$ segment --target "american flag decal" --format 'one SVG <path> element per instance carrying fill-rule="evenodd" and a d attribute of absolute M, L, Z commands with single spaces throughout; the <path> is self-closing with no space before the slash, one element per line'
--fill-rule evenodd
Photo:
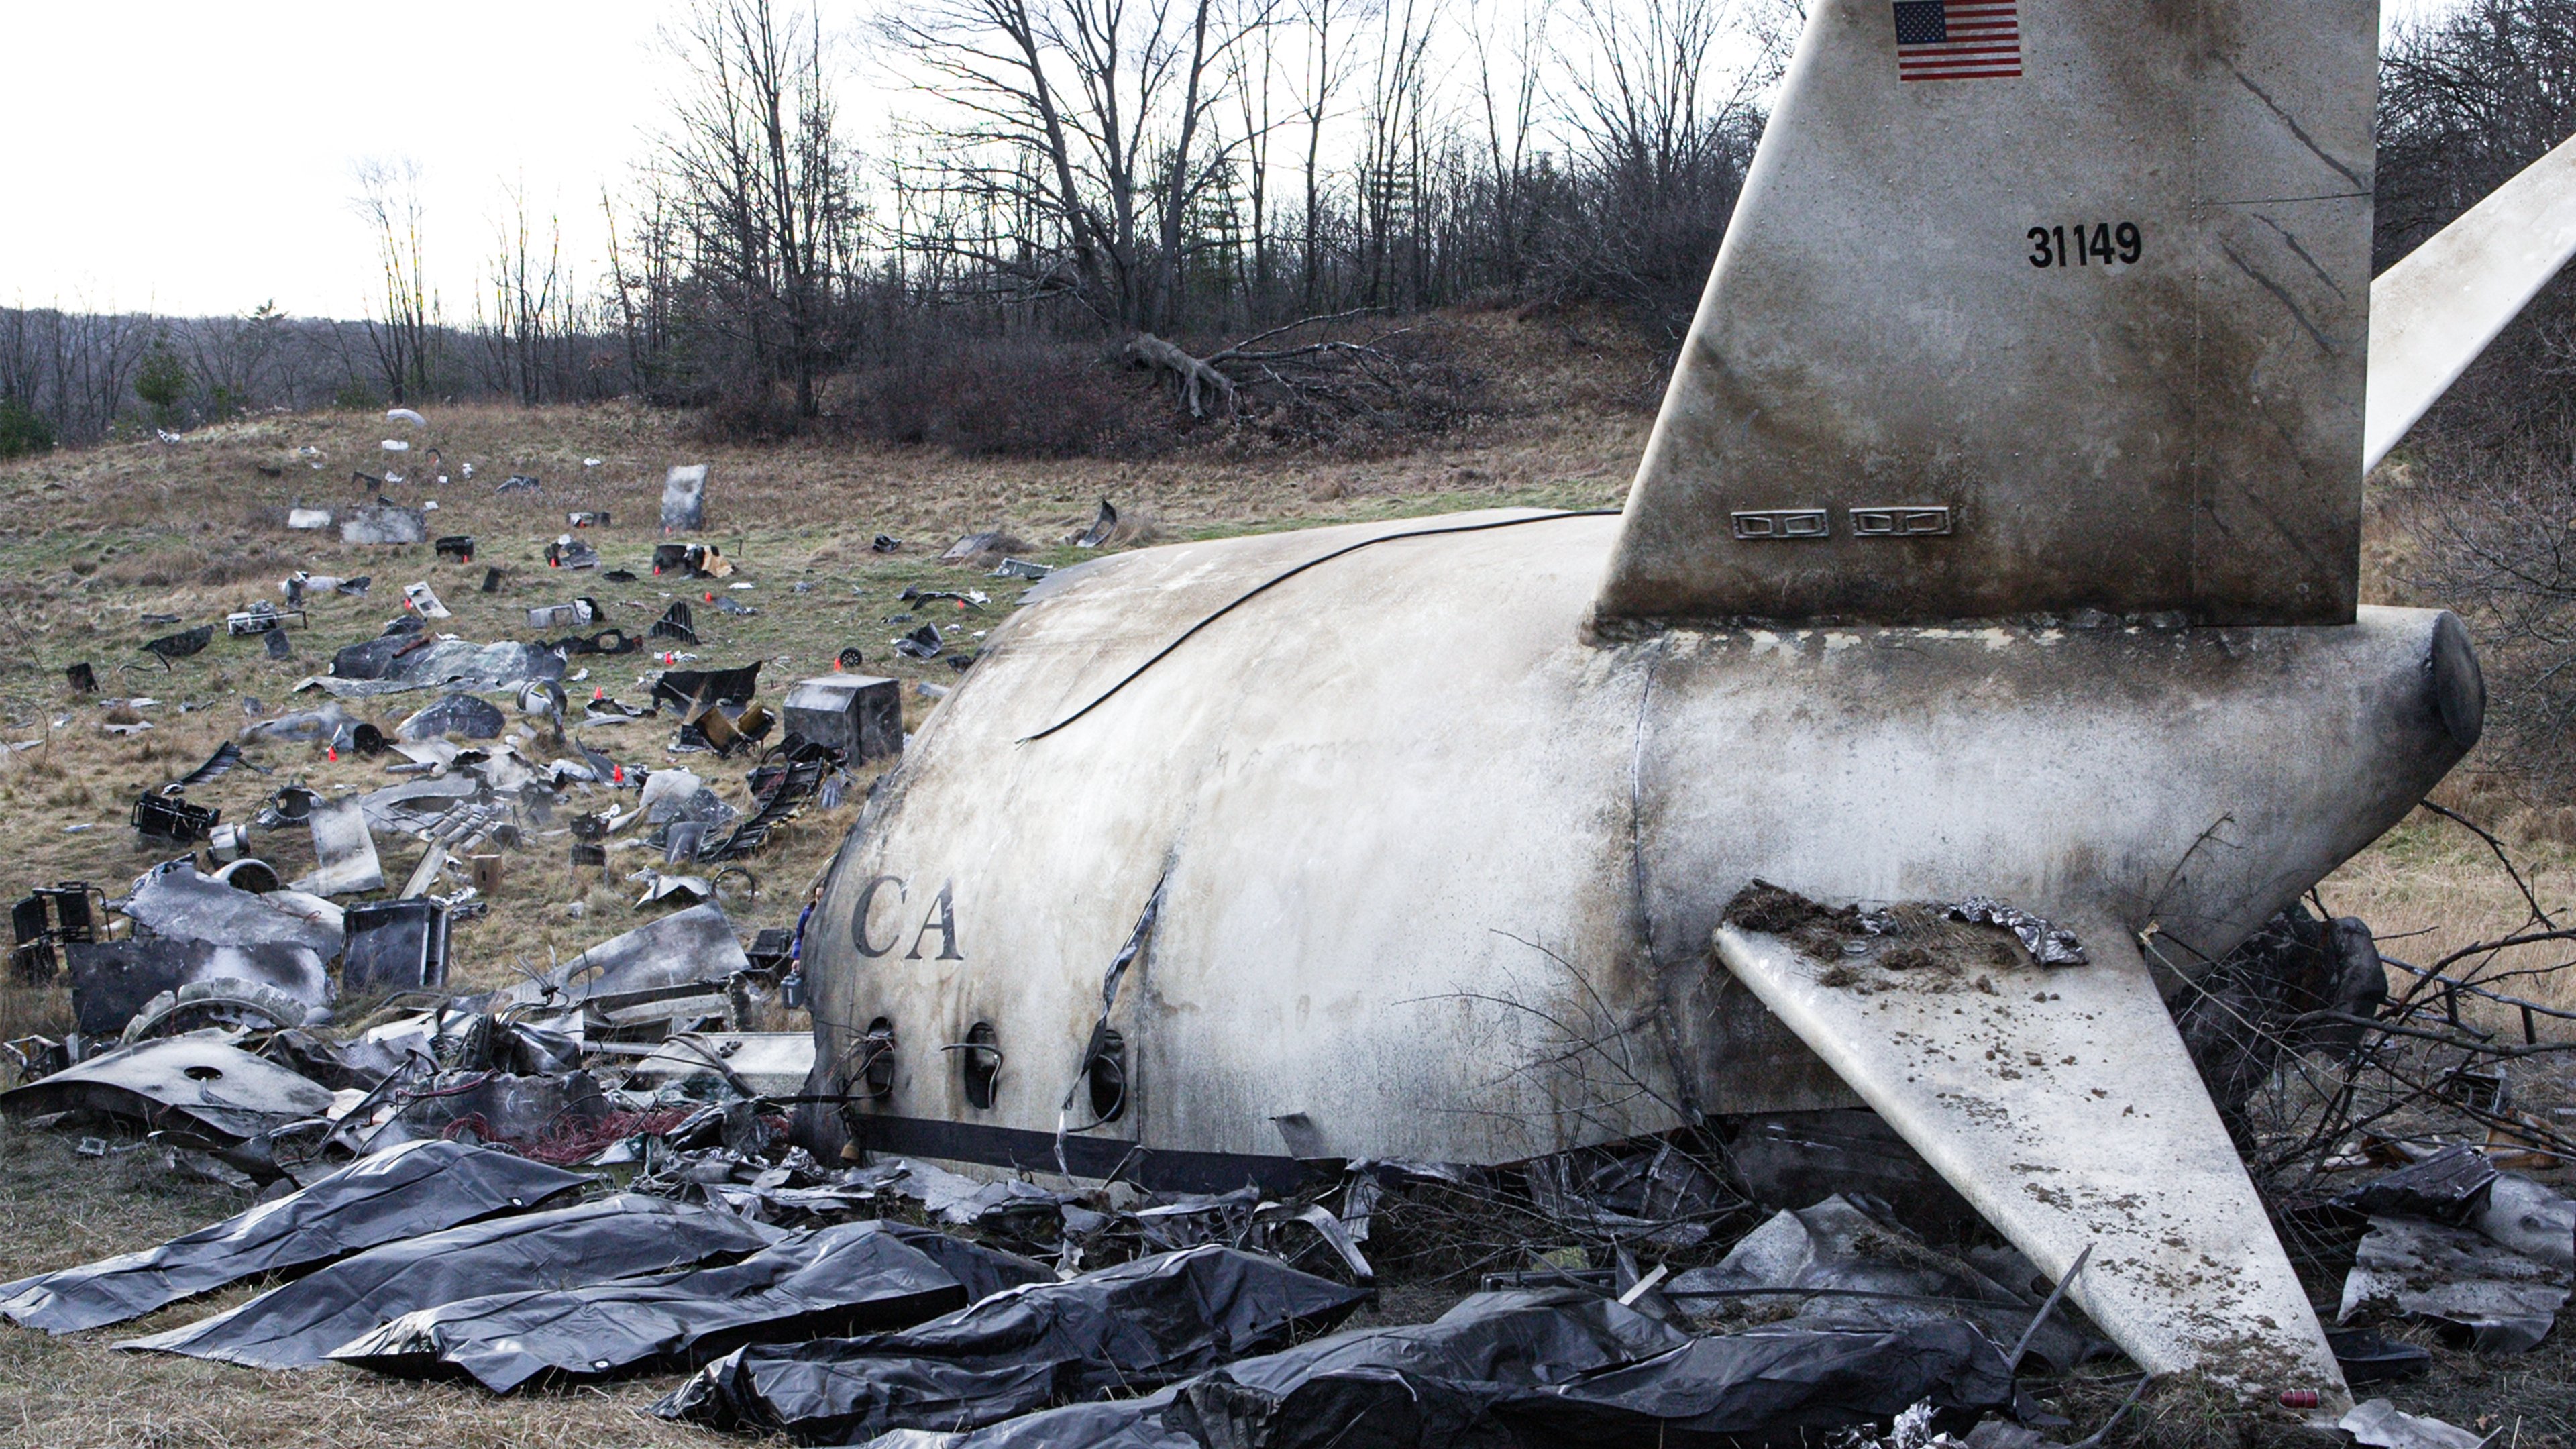
<path fill-rule="evenodd" d="M 2016 0 L 1896 0 L 1893 5 L 1900 79 L 1912 81 L 2018 77 L 2022 71 Z"/>

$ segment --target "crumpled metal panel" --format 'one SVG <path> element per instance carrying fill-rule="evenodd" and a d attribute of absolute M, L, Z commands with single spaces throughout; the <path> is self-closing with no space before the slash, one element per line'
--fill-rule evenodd
<path fill-rule="evenodd" d="M 605 1284 L 509 1292 L 411 1311 L 333 1352 L 334 1360 L 389 1372 L 426 1373 L 442 1365 L 465 1372 L 494 1392 L 506 1392 L 547 1371 L 586 1375 L 665 1361 L 697 1362 L 747 1342 L 780 1342 L 908 1325 L 955 1309 L 1000 1287 L 1053 1280 L 1050 1269 L 926 1229 L 872 1220 L 801 1231 L 737 1263 Z M 964 1283 L 940 1261 L 961 1252 L 980 1259 Z"/>
<path fill-rule="evenodd" d="M 776 1239 L 777 1233 L 721 1211 L 628 1194 L 576 1206 L 471 1224 L 370 1249 L 267 1292 L 233 1309 L 173 1330 L 119 1343 L 119 1349 L 166 1352 L 270 1368 L 311 1367 L 325 1362 L 329 1353 L 401 1313 L 533 1284 L 577 1285 L 664 1271 L 727 1256 L 754 1253 Z"/>
<path fill-rule="evenodd" d="M 144 878 L 119 909 L 155 935 L 232 946 L 272 943 L 299 946 L 326 960 L 338 955 L 343 945 L 343 930 L 337 909 L 300 911 L 292 898 L 282 903 L 275 893 L 254 894 L 198 873 L 192 863 L 182 862 Z"/>
<path fill-rule="evenodd" d="M 399 658 L 383 678 L 317 676 L 298 682 L 297 690 L 313 687 L 339 698 L 378 697 L 444 686 L 468 690 L 508 689 L 532 679 L 561 679 L 567 667 L 561 654 L 510 640 L 481 646 L 467 641 L 438 641 Z"/>
<path fill-rule="evenodd" d="M 719 906 L 707 903 L 678 911 L 592 947 L 556 968 L 539 983 L 524 983 L 501 994 L 504 1000 L 531 1002 L 553 998 L 561 1002 L 608 1001 L 723 980 L 750 967 L 733 927 Z"/>
<path fill-rule="evenodd" d="M 2449 1324 L 2481 1353 L 2519 1352 L 2534 1347 L 2548 1334 L 2576 1284 L 2576 1202 L 2517 1174 L 2495 1174 L 2481 1180 L 2462 1166 L 2436 1157 L 2384 1178 L 2365 1193 L 2404 1179 L 2431 1188 L 2415 1194 L 2436 1210 L 2468 1203 L 2453 1221 L 2375 1214 L 2344 1285 L 2339 1315 L 2346 1320 L 2372 1300 L 2390 1300 L 2404 1312 Z M 2475 1184 L 2466 1193 L 2445 1190 L 2464 1179 Z M 2398 1192 L 2387 1192 L 2382 1198 L 2403 1201 Z"/>
<path fill-rule="evenodd" d="M 1073 1279 L 1010 1290 L 913 1329 L 783 1347 L 739 1349 L 682 1385 L 655 1407 L 665 1417 L 730 1427 L 782 1429 L 808 1442 L 852 1440 L 898 1428 L 971 1429 L 1056 1403 L 1156 1387 L 1257 1349 L 1279 1344 L 1298 1328 L 1332 1324 L 1359 1304 L 1368 1293 L 1291 1269 L 1274 1260 L 1212 1246 L 1140 1259 Z"/>
<path fill-rule="evenodd" d="M 21 1116 L 80 1107 L 159 1125 L 176 1116 L 222 1136 L 247 1139 L 289 1121 L 321 1115 L 332 1105 L 333 1093 L 295 1073 L 235 1048 L 219 1033 L 200 1033 L 150 1041 L 97 1056 L 0 1096 L 0 1110 Z"/>
<path fill-rule="evenodd" d="M 527 1208 L 592 1180 L 500 1151 L 437 1141 L 412 1143 L 359 1160 L 301 1189 L 149 1249 L 0 1284 L 0 1316 L 51 1333 L 74 1332 L 132 1319 L 187 1298 L 260 1274 L 292 1274 L 360 1250 Z"/>

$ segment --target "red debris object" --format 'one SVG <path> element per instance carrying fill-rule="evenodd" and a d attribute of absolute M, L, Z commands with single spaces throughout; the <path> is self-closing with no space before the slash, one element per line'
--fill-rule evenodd
<path fill-rule="evenodd" d="M 2284 1408 L 2299 1409 L 2311 1409 L 2319 1407 L 2321 1400 L 2319 1391 L 2311 1389 L 2283 1390 L 2278 1397 L 2280 1403 Z"/>

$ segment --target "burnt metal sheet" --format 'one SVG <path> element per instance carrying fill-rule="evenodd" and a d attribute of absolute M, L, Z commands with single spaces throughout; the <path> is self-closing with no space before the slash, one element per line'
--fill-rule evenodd
<path fill-rule="evenodd" d="M 437 640 L 396 656 L 380 675 L 352 675 L 342 672 L 303 681 L 297 688 L 316 687 L 335 697 L 376 697 L 446 686 L 469 690 L 508 689 L 534 679 L 560 679 L 567 670 L 562 656 L 542 647 L 511 641 L 480 645 L 461 640 Z M 378 640 L 354 647 L 390 656 L 397 652 Z"/>
<path fill-rule="evenodd" d="M 2468 1146 L 2456 1144 L 2337 1197 L 2334 1205 L 2371 1216 L 2393 1215 L 2415 1217 L 2453 1225 L 2461 1224 L 2485 1204 L 2500 1174 L 2487 1155 Z"/>
<path fill-rule="evenodd" d="M 314 909 L 290 897 L 282 900 L 277 893 L 255 894 L 198 873 L 192 863 L 183 862 L 145 878 L 118 909 L 157 936 L 235 946 L 282 944 L 301 947 L 327 960 L 338 955 L 343 945 L 343 930 L 337 909 Z"/>
<path fill-rule="evenodd" d="M 388 786 L 358 798 L 371 830 L 414 832 L 451 809 L 457 802 L 474 798 L 483 792 L 483 783 L 470 774 L 456 773 L 435 777 L 415 779 Z"/>
<path fill-rule="evenodd" d="M 726 670 L 667 670 L 655 680 L 651 693 L 657 707 L 668 707 L 684 719 L 692 717 L 709 704 L 741 704 L 749 702 L 756 691 L 761 662 Z"/>
<path fill-rule="evenodd" d="M 161 658 L 166 667 L 169 661 L 192 656 L 204 649 L 211 640 L 214 625 L 208 624 L 151 640 L 138 647 Z"/>
<path fill-rule="evenodd" d="M 2451 1326 L 2456 1336 L 2483 1353 L 2522 1352 L 2540 1343 L 2571 1293 L 2567 1268 L 2527 1257 L 2470 1228 L 2397 1217 L 2375 1217 L 2356 1252 L 2355 1263 L 2345 1280 L 2339 1318 L 2344 1321 L 2374 1300 L 2387 1300 L 2404 1312 Z"/>
<path fill-rule="evenodd" d="M 294 1192 L 148 1249 L 0 1284 L 0 1316 L 57 1335 L 123 1321 L 262 1273 L 291 1275 L 361 1250 L 525 1209 L 590 1182 L 589 1178 L 495 1150 L 432 1140 L 405 1145 L 361 1159 Z"/>
<path fill-rule="evenodd" d="M 401 545 L 426 542 L 429 536 L 425 510 L 373 504 L 337 516 L 343 544 Z"/>
<path fill-rule="evenodd" d="M 472 739 L 490 739 L 498 737 L 506 726 L 506 718 L 497 706 L 472 694 L 450 693 L 403 720 L 395 729 L 395 737 L 401 741 L 413 743 L 450 736 Z"/>
<path fill-rule="evenodd" d="M 598 1001 L 605 1004 L 627 998 L 642 999 L 705 983 L 720 982 L 749 966 L 732 926 L 718 905 L 706 903 L 678 911 L 592 947 L 556 968 L 540 981 L 512 987 L 502 995 L 514 1001 Z"/>
<path fill-rule="evenodd" d="M 695 531 L 703 527 L 704 519 L 704 497 L 709 471 L 709 464 L 674 465 L 668 470 L 661 501 L 661 525 L 664 532 Z"/>
<path fill-rule="evenodd" d="M 225 741 L 201 764 L 193 770 L 163 787 L 164 794 L 177 792 L 216 780 L 244 762 L 237 742 Z"/>
<path fill-rule="evenodd" d="M 0 1096 L 0 1110 L 18 1116 L 81 1108 L 158 1125 L 180 1122 L 229 1138 L 247 1139 L 290 1121 L 322 1115 L 333 1103 L 331 1091 L 293 1072 L 235 1048 L 213 1033 L 152 1040 L 96 1056 Z"/>
<path fill-rule="evenodd" d="M 403 1313 L 536 1283 L 570 1286 L 641 1275 L 759 1251 L 778 1234 L 718 1210 L 625 1194 L 596 1202 L 478 1222 L 371 1248 L 260 1295 L 237 1307 L 176 1329 L 119 1343 L 119 1349 L 164 1352 L 270 1368 L 317 1367 L 331 1351 Z"/>
<path fill-rule="evenodd" d="M 739 1349 L 682 1384 L 655 1407 L 659 1415 L 722 1427 L 782 1430 L 808 1442 L 859 1438 L 900 1428 L 970 1429 L 1060 1402 L 1157 1387 L 1254 1350 L 1283 1343 L 1294 1331 L 1335 1323 L 1367 1297 L 1368 1292 L 1298 1272 L 1277 1261 L 1210 1245 L 1146 1258 L 1063 1281 L 1012 1289 L 913 1329 L 783 1347 Z"/>
<path fill-rule="evenodd" d="M 814 1037 L 810 1031 L 788 1032 L 687 1034 L 665 1042 L 631 1068 L 631 1074 L 650 1082 L 679 1082 L 707 1074 L 738 1082 L 763 1095 L 782 1097 L 796 1094 L 811 1075 L 815 1060 Z"/>
<path fill-rule="evenodd" d="M 422 896 L 387 902 L 355 905 L 347 913 L 348 944 L 342 971 L 343 988 L 352 996 L 358 997 L 441 986 L 445 980 L 448 944 L 448 913 L 445 905 Z"/>
<path fill-rule="evenodd" d="M 359 797 L 352 796 L 313 805 L 309 818 L 309 827 L 318 863 L 315 871 L 294 883 L 295 889 L 323 896 L 350 894 L 381 889 L 385 883 L 382 869 Z"/>
<path fill-rule="evenodd" d="M 772 1343 L 907 1326 L 956 1309 L 998 1287 L 1053 1280 L 1053 1272 L 1037 1264 L 952 1239 L 932 1230 L 872 1220 L 800 1231 L 736 1263 L 581 1287 L 513 1291 L 414 1310 L 336 1350 L 332 1359 L 387 1372 L 417 1374 L 444 1368 L 465 1372 L 489 1390 L 506 1393 L 543 1372 L 588 1375 L 656 1363 L 695 1364 L 746 1343 Z M 938 1255 L 973 1254 L 985 1261 L 971 1286 L 945 1268 Z"/>
<path fill-rule="evenodd" d="M 239 946 L 157 937 L 104 942 L 74 942 L 64 946 L 78 1030 L 92 1038 L 115 1036 L 154 997 L 200 981 L 234 980 L 272 987 L 312 1007 L 326 1006 L 332 998 L 326 959 L 307 947 L 275 942 Z"/>

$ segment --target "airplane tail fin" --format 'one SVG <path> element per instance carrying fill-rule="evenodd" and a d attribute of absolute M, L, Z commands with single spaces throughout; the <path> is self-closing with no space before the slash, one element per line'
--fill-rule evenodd
<path fill-rule="evenodd" d="M 2344 623 L 2356 604 L 2377 53 L 2376 0 L 2152 0 L 2131 6 L 2046 0 L 1818 0 L 1729 229 L 1628 501 L 1623 532 L 1595 604 L 1598 619 L 1754 616 L 1902 623 L 2090 609 L 2236 623 Z"/>

